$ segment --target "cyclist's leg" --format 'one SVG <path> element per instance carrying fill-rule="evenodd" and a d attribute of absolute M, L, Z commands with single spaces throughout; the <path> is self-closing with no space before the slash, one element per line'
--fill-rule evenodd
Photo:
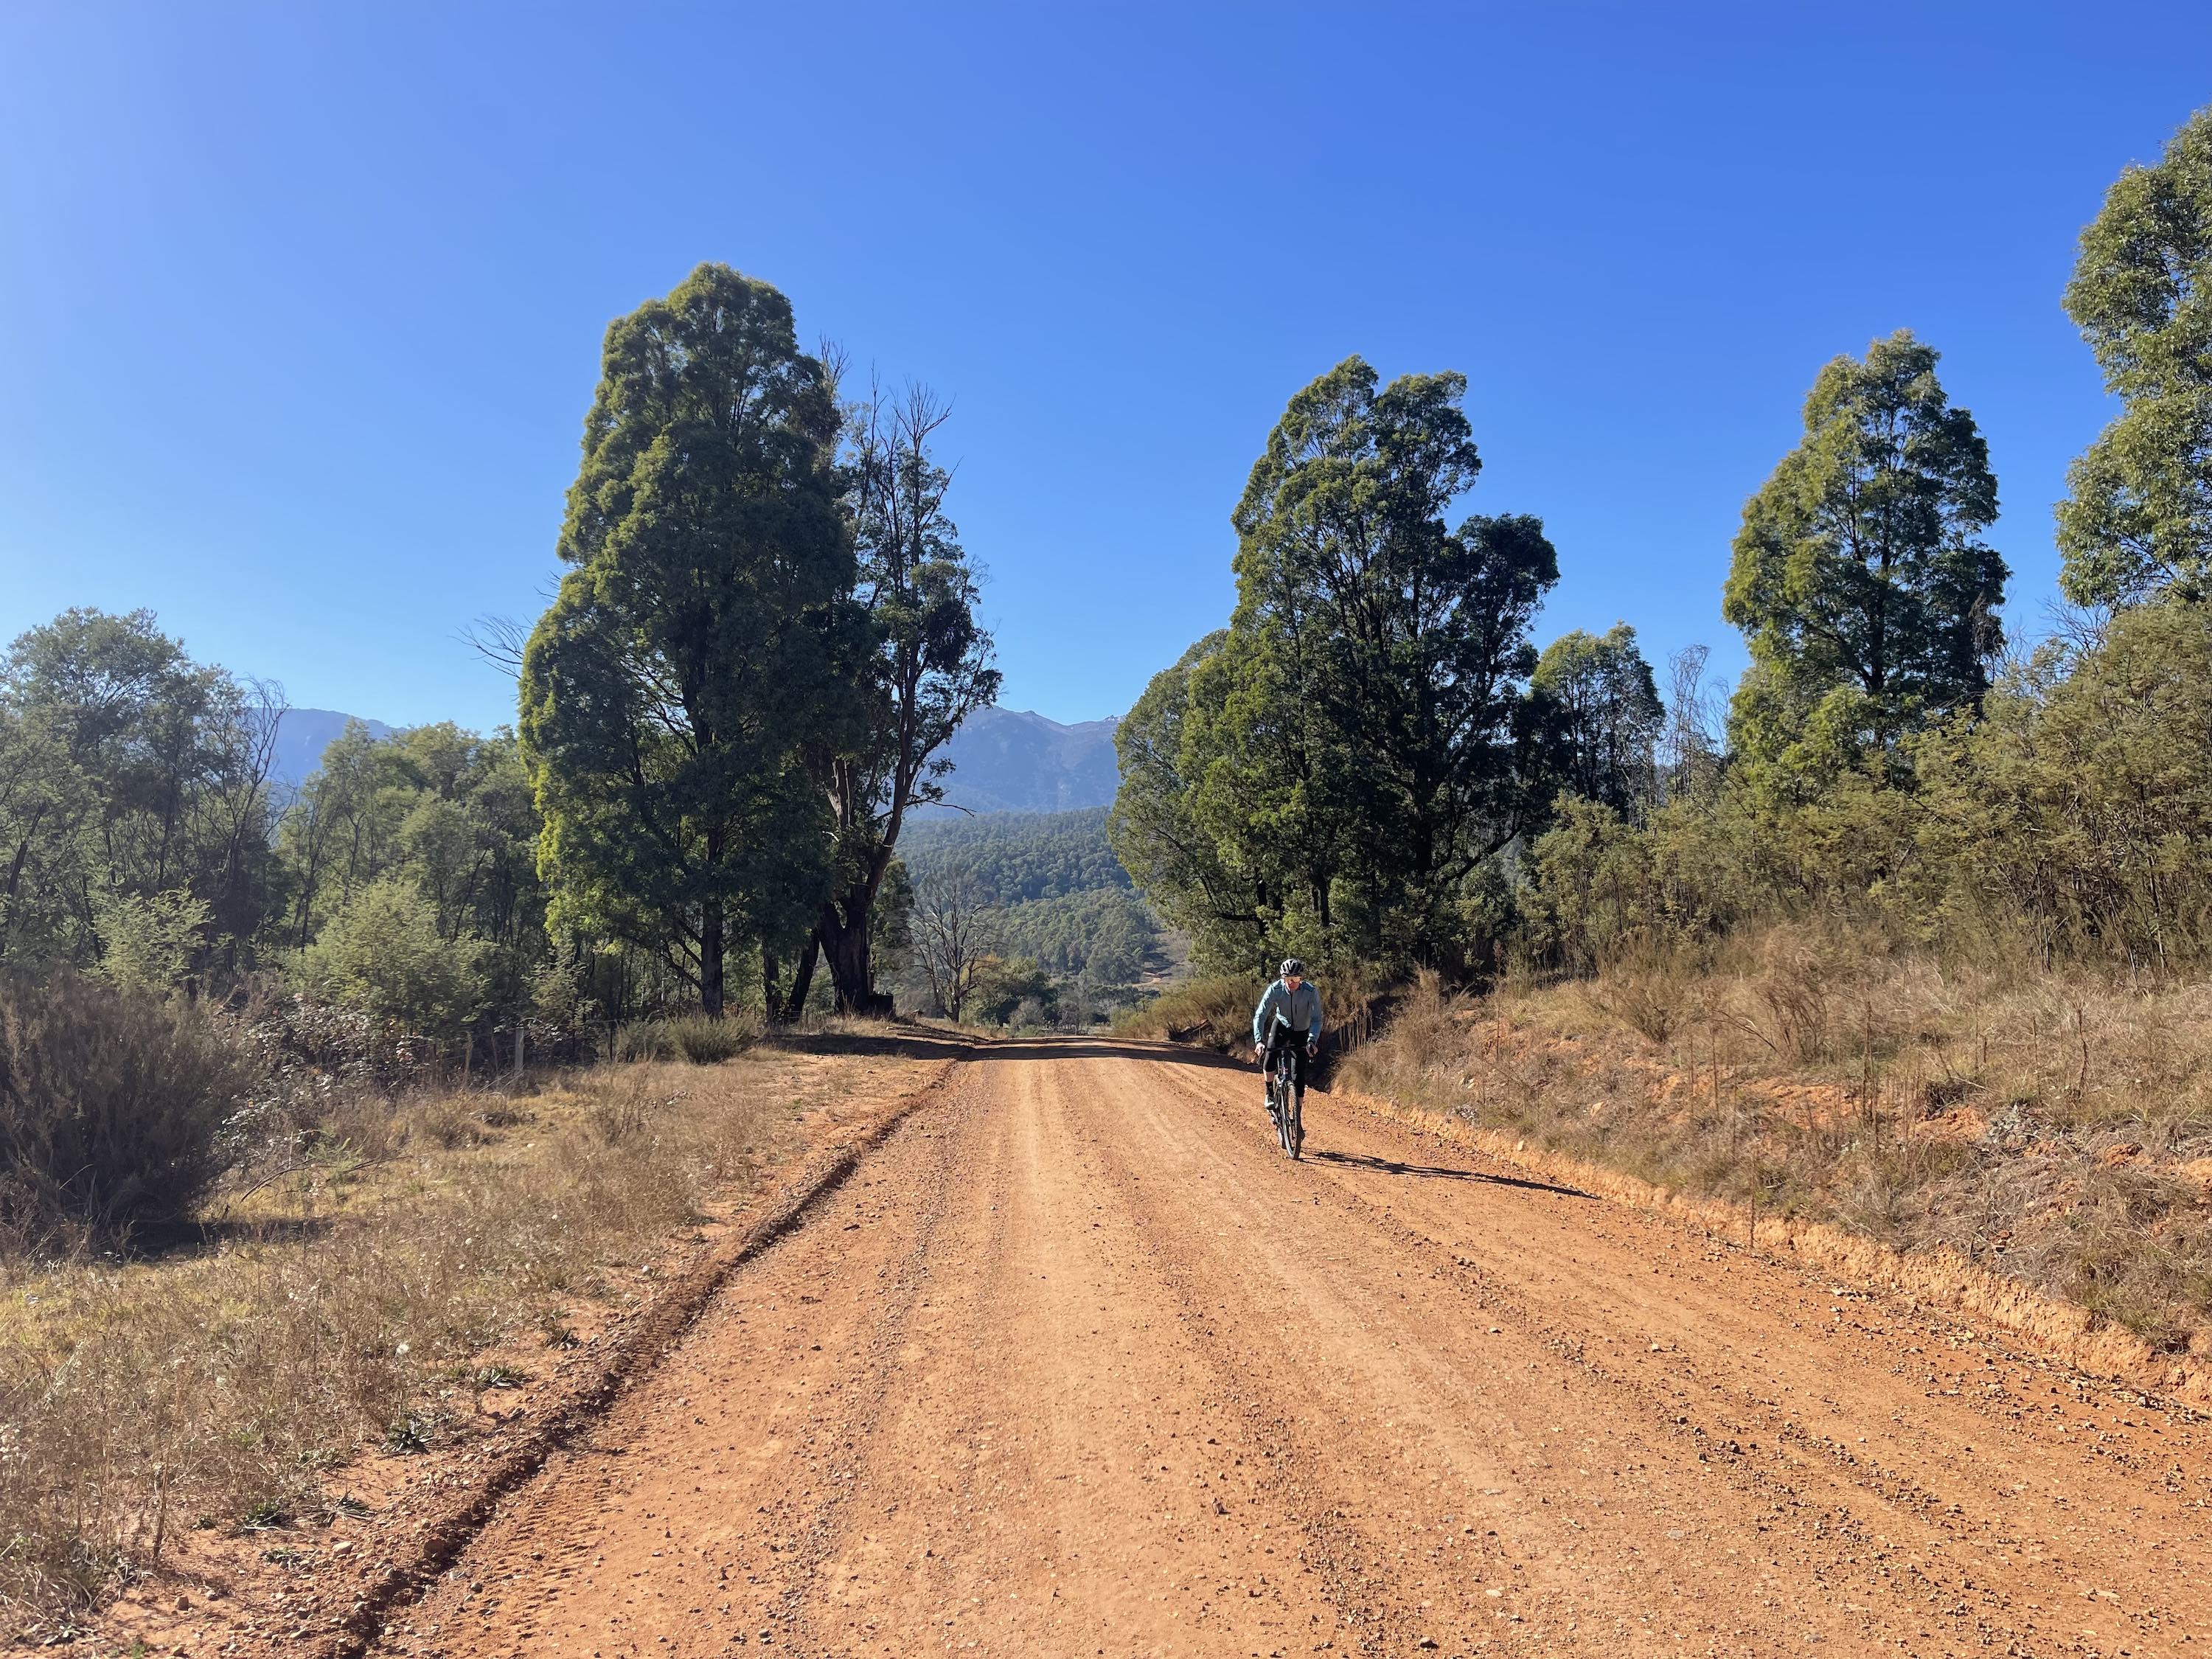
<path fill-rule="evenodd" d="M 1309 1060 L 1305 1044 L 1303 1040 L 1292 1040 L 1291 1048 L 1293 1084 L 1296 1097 L 1302 1102 L 1306 1087 Z"/>

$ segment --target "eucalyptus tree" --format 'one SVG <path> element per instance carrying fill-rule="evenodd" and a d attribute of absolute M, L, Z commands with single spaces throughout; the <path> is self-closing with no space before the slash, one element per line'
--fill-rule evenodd
<path fill-rule="evenodd" d="M 2065 297 L 2067 309 L 2090 343 L 2122 411 L 2074 465 L 2057 517 L 2064 591 L 2078 604 L 2113 608 L 2172 591 L 2202 599 L 2212 586 L 2212 106 L 2185 123 L 2155 166 L 2129 167 L 2114 183 L 2098 216 L 2082 233 L 2079 258 Z"/>
<path fill-rule="evenodd" d="M 1604 804 L 1627 816 L 1653 803 L 1658 793 L 1657 746 L 1666 716 L 1651 668 L 1638 649 L 1633 628 L 1621 622 L 1601 636 L 1575 629 L 1546 647 L 1530 678 L 1554 750 L 1560 784 L 1583 799 Z"/>
<path fill-rule="evenodd" d="M 826 880 L 831 825 L 806 756 L 861 718 L 839 665 L 854 653 L 854 552 L 834 461 L 840 416 L 824 365 L 797 347 L 789 301 L 773 287 L 719 264 L 702 264 L 675 291 L 612 323 L 557 550 L 568 568 L 521 662 L 520 734 L 544 823 L 540 861 L 553 886 L 553 926 L 598 931 L 659 948 L 713 1015 L 723 1012 L 732 942 L 790 946 L 809 930 Z"/>
<path fill-rule="evenodd" d="M 1480 465 L 1461 404 L 1465 382 L 1458 374 L 1407 375 L 1387 384 L 1355 356 L 1299 391 L 1273 431 L 1237 508 L 1238 603 L 1220 647 L 1190 659 L 1180 688 L 1156 684 L 1158 704 L 1123 746 L 1125 769 L 1140 742 L 1154 752 L 1129 779 L 1139 793 L 1117 808 L 1118 836 L 1165 886 L 1165 907 L 1210 906 L 1251 966 L 1275 951 L 1395 963 L 1454 960 L 1464 945 L 1458 909 L 1468 880 L 1540 811 L 1545 793 L 1530 765 L 1535 749 L 1524 684 L 1536 660 L 1527 629 L 1558 565 L 1538 520 L 1477 515 L 1449 530 L 1446 510 L 1473 483 Z M 1170 763 L 1152 729 L 1177 726 L 1177 752 Z M 1146 798 L 1173 776 L 1182 793 L 1173 806 Z"/>
<path fill-rule="evenodd" d="M 785 1012 L 793 1018 L 805 1000 L 818 952 L 829 965 L 838 1007 L 850 1012 L 888 1012 L 890 1000 L 876 992 L 872 957 L 875 911 L 908 815 L 944 799 L 947 743 L 969 713 L 994 701 L 1000 683 L 990 636 L 976 621 L 977 576 L 945 507 L 951 477 L 933 452 L 950 409 L 923 387 L 894 396 L 872 387 L 868 396 L 847 411 L 842 473 L 857 556 L 851 601 L 860 620 L 856 652 L 844 665 L 863 716 L 841 743 L 834 732 L 815 749 L 833 826 L 830 885 L 793 976 Z"/>
<path fill-rule="evenodd" d="M 1956 712 L 1978 708 L 2002 639 L 1997 615 L 2008 569 L 1981 536 L 1997 517 L 1997 492 L 1984 441 L 1970 411 L 1950 404 L 1935 373 L 1939 355 L 1905 330 L 1872 343 L 1863 360 L 1839 356 L 1821 371 L 1804 405 L 1805 435 L 1746 505 L 1723 598 L 1723 615 L 1745 632 L 1752 660 L 1731 708 L 1731 744 L 1767 787 L 1796 796 L 1869 762 L 1895 781 L 1907 769 L 1900 740 Z"/>
<path fill-rule="evenodd" d="M 270 775 L 282 693 L 196 660 L 144 611 L 121 616 L 80 607 L 20 636 L 0 658 L 0 959 L 24 970 L 63 963 L 99 968 L 112 952 L 175 963 L 175 972 L 223 976 L 247 966 L 254 938 L 276 900 L 272 882 Z"/>
<path fill-rule="evenodd" d="M 1202 768 L 1209 758 L 1185 740 L 1193 671 L 1224 647 L 1228 631 L 1221 629 L 1193 643 L 1176 663 L 1157 673 L 1115 732 L 1121 781 L 1108 821 L 1108 836 L 1119 861 L 1164 920 L 1191 938 L 1196 957 L 1206 966 L 1236 969 L 1257 961 L 1267 947 L 1260 893 L 1233 841 L 1225 847 L 1196 816 L 1194 774 L 1185 767 Z"/>

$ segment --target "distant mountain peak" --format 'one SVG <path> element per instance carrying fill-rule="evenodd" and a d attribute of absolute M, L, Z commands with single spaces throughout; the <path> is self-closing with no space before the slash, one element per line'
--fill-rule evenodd
<path fill-rule="evenodd" d="M 954 769 L 946 779 L 945 810 L 962 809 L 975 813 L 1061 811 L 1110 805 L 1120 780 L 1113 739 L 1118 716 L 1066 725 L 1031 711 L 991 707 L 977 710 L 959 727 L 945 750 Z"/>
<path fill-rule="evenodd" d="M 296 708 L 285 709 L 280 716 L 273 757 L 271 782 L 282 787 L 296 787 L 319 769 L 325 749 L 343 733 L 349 721 L 360 719 L 373 738 L 380 739 L 392 736 L 395 729 L 383 722 L 332 710 Z"/>

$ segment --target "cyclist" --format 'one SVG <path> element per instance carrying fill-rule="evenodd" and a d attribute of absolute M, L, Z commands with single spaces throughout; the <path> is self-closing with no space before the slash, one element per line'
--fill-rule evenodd
<path fill-rule="evenodd" d="M 1264 1077 L 1277 1042 L 1290 1042 L 1296 1098 L 1302 1106 L 1309 1061 L 1316 1057 L 1323 1024 L 1322 1007 L 1317 988 L 1305 980 L 1304 964 L 1295 957 L 1282 962 L 1279 979 L 1267 988 L 1255 1012 L 1253 1028 L 1255 1046 Z"/>

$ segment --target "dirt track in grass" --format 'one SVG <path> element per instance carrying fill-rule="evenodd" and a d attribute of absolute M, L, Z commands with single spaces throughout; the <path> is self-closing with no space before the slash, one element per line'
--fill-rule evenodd
<path fill-rule="evenodd" d="M 1309 1098 L 1306 1162 L 1273 1149 L 1254 1073 L 1171 1048 L 1065 1037 L 982 1048 L 781 1241 L 738 1270 L 669 1358 L 514 1496 L 424 1599 L 392 1613 L 374 1652 L 395 1656 L 1079 1655 L 1911 1653 L 2212 1654 L 2212 1426 L 1925 1313 L 1544 1182 L 1318 1094 Z"/>

